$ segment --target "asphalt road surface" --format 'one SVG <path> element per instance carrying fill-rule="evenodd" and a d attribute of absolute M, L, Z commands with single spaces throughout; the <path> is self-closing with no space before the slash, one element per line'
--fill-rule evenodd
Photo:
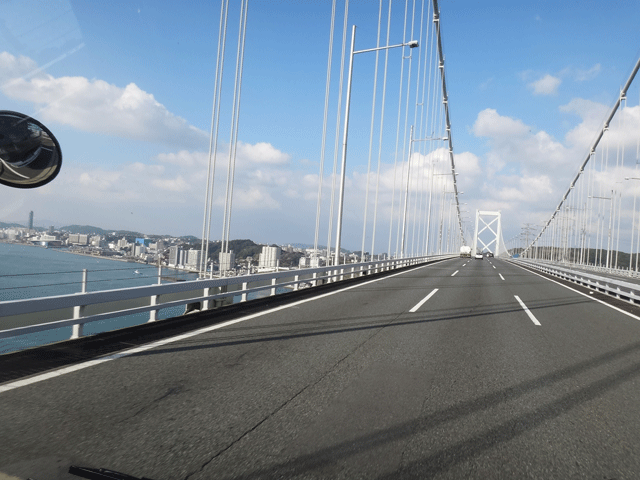
<path fill-rule="evenodd" d="M 105 468 L 156 480 L 311 478 L 519 478 L 640 479 L 640 319 L 601 303 L 599 294 L 579 293 L 501 259 L 451 259 L 354 286 L 248 318 L 222 324 L 130 352 L 0 386 L 0 478 L 47 480 L 80 478 L 66 473 L 70 465 Z"/>

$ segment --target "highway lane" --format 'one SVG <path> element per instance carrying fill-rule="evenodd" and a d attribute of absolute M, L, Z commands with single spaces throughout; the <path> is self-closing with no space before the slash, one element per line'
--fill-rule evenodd
<path fill-rule="evenodd" d="M 634 453 L 639 445 L 640 409 L 637 405 L 640 364 L 640 322 L 503 260 L 454 259 L 363 285 L 279 311 L 48 380 L 0 393 L 0 472 L 35 480 L 77 478 L 64 473 L 69 464 L 105 467 L 155 479 L 262 478 L 635 478 L 640 472 L 640 462 Z M 535 325 L 516 299 L 516 294 L 541 324 Z"/>

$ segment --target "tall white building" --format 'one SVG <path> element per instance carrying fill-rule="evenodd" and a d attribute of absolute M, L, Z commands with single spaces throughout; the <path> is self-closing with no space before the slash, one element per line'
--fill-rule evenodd
<path fill-rule="evenodd" d="M 219 269 L 220 273 L 231 270 L 235 268 L 235 255 L 233 251 L 226 253 L 220 252 L 219 257 Z"/>
<path fill-rule="evenodd" d="M 192 268 L 199 268 L 200 266 L 201 254 L 201 250 L 191 249 L 188 251 L 188 255 L 186 265 Z"/>
<path fill-rule="evenodd" d="M 181 264 L 181 258 L 183 250 L 178 246 L 171 246 L 169 250 L 169 260 L 168 262 L 169 266 L 177 266 Z"/>
<path fill-rule="evenodd" d="M 262 251 L 259 258 L 259 268 L 276 268 L 281 255 L 281 251 L 280 247 L 263 246 Z"/>

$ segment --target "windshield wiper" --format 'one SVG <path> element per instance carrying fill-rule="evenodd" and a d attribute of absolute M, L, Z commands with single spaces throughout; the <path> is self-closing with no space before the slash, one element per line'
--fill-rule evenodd
<path fill-rule="evenodd" d="M 141 478 L 118 472 L 102 468 L 97 469 L 85 467 L 71 466 L 69 468 L 69 473 L 77 476 L 91 480 L 153 480 L 146 477 L 141 477 Z"/>

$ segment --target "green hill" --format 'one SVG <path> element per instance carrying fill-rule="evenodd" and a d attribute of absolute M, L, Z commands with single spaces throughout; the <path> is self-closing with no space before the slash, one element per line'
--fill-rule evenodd
<path fill-rule="evenodd" d="M 108 232 L 99 227 L 92 226 L 88 225 L 70 225 L 68 226 L 64 226 L 59 229 L 62 231 L 66 231 L 70 233 L 79 234 L 90 234 L 103 235 Z"/>
<path fill-rule="evenodd" d="M 10 223 L 0 222 L 0 228 L 10 228 L 15 227 L 22 228 L 26 228 L 26 226 L 20 224 L 14 223 Z"/>

